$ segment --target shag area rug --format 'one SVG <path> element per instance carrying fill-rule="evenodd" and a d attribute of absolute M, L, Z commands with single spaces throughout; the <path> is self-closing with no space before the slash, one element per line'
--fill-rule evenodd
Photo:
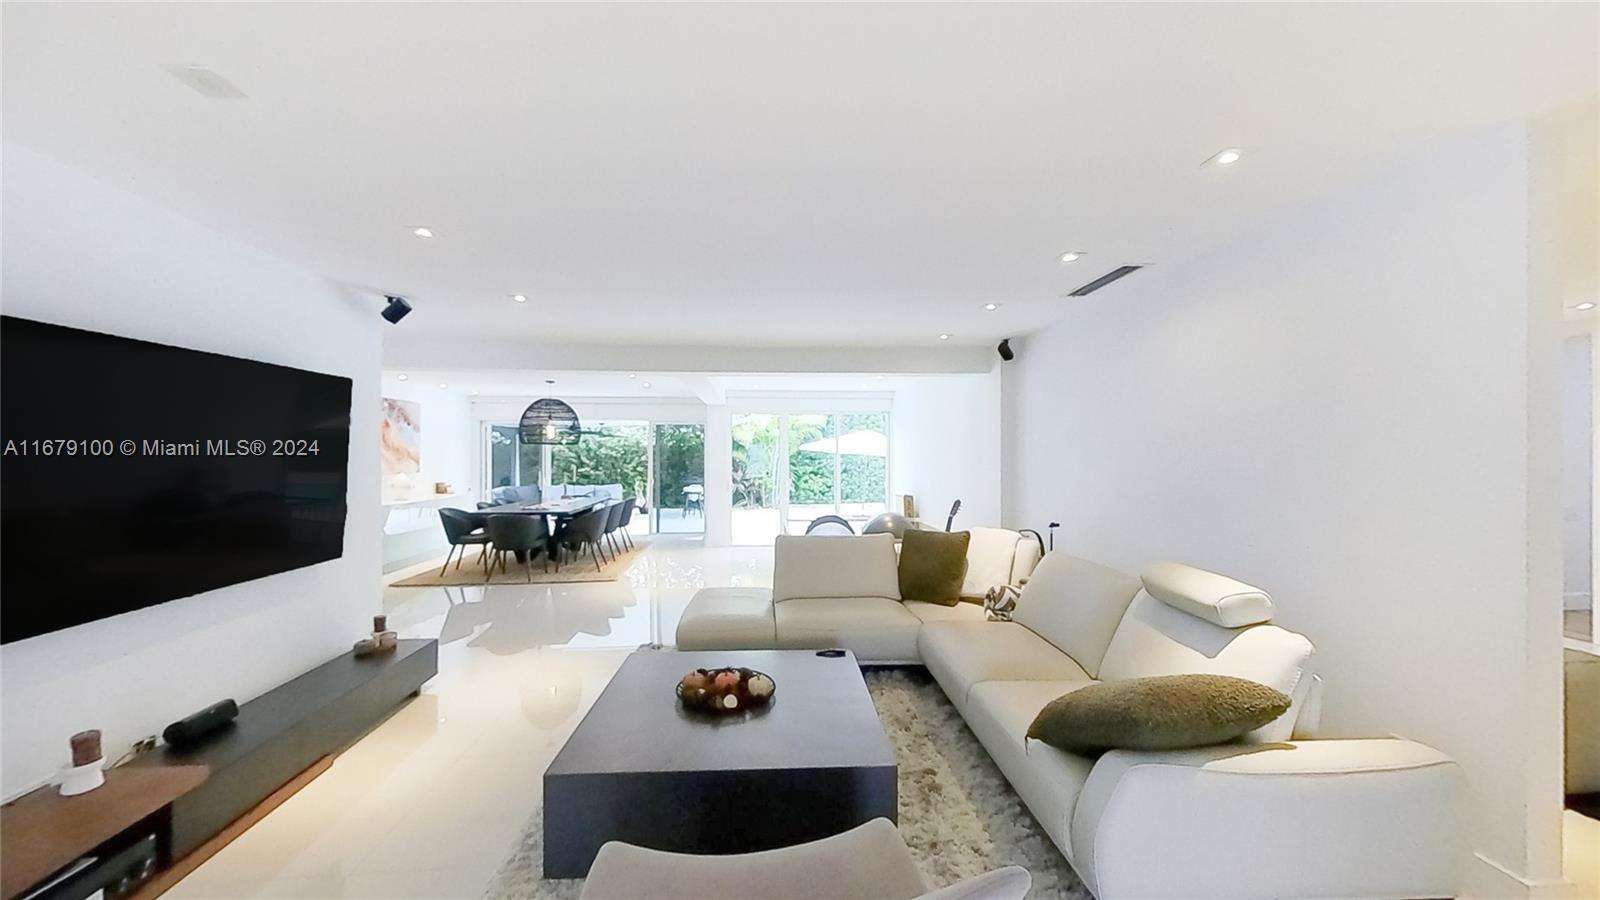
<path fill-rule="evenodd" d="M 867 670 L 865 678 L 880 719 L 895 751 L 898 766 L 899 828 L 929 884 L 940 887 L 1006 865 L 1021 865 L 1032 874 L 1031 898 L 1058 900 L 1094 900 L 1028 811 L 940 689 L 922 669 Z M 528 821 L 512 855 L 504 862 L 486 890 L 485 900 L 576 900 L 583 881 L 542 879 L 542 813 L 539 809 Z"/>

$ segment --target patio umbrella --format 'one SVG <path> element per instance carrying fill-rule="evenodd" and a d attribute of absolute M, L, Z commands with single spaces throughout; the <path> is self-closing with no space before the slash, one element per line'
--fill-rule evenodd
<path fill-rule="evenodd" d="M 800 445 L 799 449 L 804 451 L 833 454 L 866 456 L 887 457 L 887 436 L 882 432 L 866 430 L 859 430 L 845 433 L 836 437 L 830 437 L 814 440 Z"/>

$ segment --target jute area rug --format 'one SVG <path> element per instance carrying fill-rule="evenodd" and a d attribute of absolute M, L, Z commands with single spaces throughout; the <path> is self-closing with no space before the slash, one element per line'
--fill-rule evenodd
<path fill-rule="evenodd" d="M 444 557 L 434 560 L 429 567 L 418 574 L 393 582 L 396 587 L 421 587 L 542 584 L 615 581 L 623 576 L 647 545 L 647 540 L 636 538 L 633 549 L 626 549 L 597 568 L 595 559 L 568 554 L 559 568 L 551 564 L 547 573 L 542 558 L 534 560 L 530 573 L 510 555 L 506 555 L 504 572 L 497 566 L 487 580 L 476 549 L 469 547 L 459 565 L 454 560 L 443 572 Z"/>
<path fill-rule="evenodd" d="M 1057 900 L 1094 900 L 937 686 L 921 669 L 867 670 L 865 678 L 883 726 L 894 747 L 899 769 L 900 830 L 930 885 L 942 886 L 1006 865 L 1021 865 L 1030 871 L 1034 883 L 1029 897 Z M 512 853 L 489 883 L 484 900 L 576 900 L 582 880 L 545 880 L 542 876 L 542 810 L 534 811 Z"/>

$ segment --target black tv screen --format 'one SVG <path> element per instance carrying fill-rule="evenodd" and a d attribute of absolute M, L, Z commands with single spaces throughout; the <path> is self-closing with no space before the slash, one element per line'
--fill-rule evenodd
<path fill-rule="evenodd" d="M 341 377 L 0 315 L 0 641 L 12 642 L 202 592 L 341 557 L 346 507 L 352 381 Z"/>

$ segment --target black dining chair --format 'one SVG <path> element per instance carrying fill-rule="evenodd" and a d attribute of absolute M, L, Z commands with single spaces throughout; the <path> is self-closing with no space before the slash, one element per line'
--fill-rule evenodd
<path fill-rule="evenodd" d="M 528 580 L 531 584 L 532 562 L 535 556 L 542 553 L 546 555 L 545 570 L 548 571 L 548 555 L 549 533 L 543 516 L 510 513 L 489 515 L 486 531 L 492 541 L 495 557 L 486 573 L 485 582 L 490 581 L 495 563 L 499 565 L 503 573 L 506 569 L 505 555 L 510 551 L 522 555 Z"/>
<path fill-rule="evenodd" d="M 560 524 L 551 540 L 552 554 L 564 550 L 580 554 L 586 546 L 597 567 L 597 571 L 603 570 L 603 552 L 599 548 L 609 512 L 606 507 L 597 507 L 591 510 L 571 517 Z M 561 560 L 558 555 L 556 562 L 558 572 Z"/>
<path fill-rule="evenodd" d="M 630 549 L 634 548 L 634 543 L 628 530 L 634 510 L 637 504 L 636 497 L 629 496 L 624 498 L 618 532 L 624 544 Z"/>
<path fill-rule="evenodd" d="M 453 555 L 455 556 L 456 568 L 459 570 L 466 546 L 481 546 L 479 562 L 487 562 L 487 549 L 490 539 L 484 530 L 487 517 L 454 508 L 443 508 L 438 511 L 447 542 L 451 545 L 444 564 L 438 576 L 443 577 L 448 569 Z"/>
<path fill-rule="evenodd" d="M 614 554 L 619 556 L 623 549 L 620 545 L 615 535 L 621 525 L 626 503 L 622 501 L 618 501 L 607 507 L 607 515 L 603 533 Z"/>

